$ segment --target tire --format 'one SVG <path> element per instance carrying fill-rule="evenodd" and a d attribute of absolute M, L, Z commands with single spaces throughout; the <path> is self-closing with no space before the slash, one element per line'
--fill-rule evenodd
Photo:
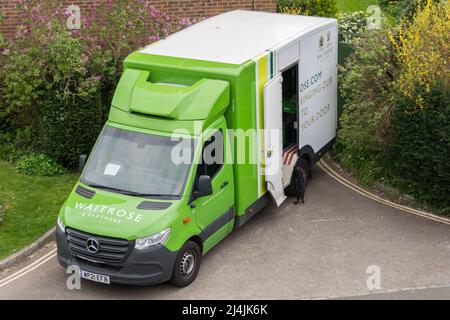
<path fill-rule="evenodd" d="M 304 174 L 305 188 L 306 189 L 310 175 L 309 169 L 309 165 L 307 160 L 303 158 L 299 158 L 296 163 L 294 167 L 300 167 L 302 170 L 302 174 Z M 290 184 L 285 190 L 285 194 L 288 196 L 296 196 L 296 193 L 294 187 L 295 180 L 294 173 L 291 178 L 291 180 Z"/>
<path fill-rule="evenodd" d="M 185 287 L 192 283 L 196 278 L 197 275 L 200 268 L 201 260 L 201 252 L 200 248 L 198 244 L 192 241 L 187 241 L 184 245 L 180 250 L 175 261 L 174 267 L 171 278 L 169 282 L 173 285 L 179 287 Z"/>

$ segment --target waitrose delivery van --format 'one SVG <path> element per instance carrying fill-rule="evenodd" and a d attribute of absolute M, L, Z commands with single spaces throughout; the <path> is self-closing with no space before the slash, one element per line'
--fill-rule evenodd
<path fill-rule="evenodd" d="M 168 281 L 177 286 L 186 286 L 194 280 L 200 267 L 201 257 L 236 228 L 240 227 L 272 200 L 278 207 L 294 189 L 294 183 L 307 180 L 309 169 L 334 141 L 337 127 L 337 67 L 338 33 L 336 20 L 332 19 L 248 11 L 233 11 L 206 20 L 129 55 L 124 62 L 124 70 L 113 99 L 109 117 L 84 167 L 81 177 L 60 211 L 57 226 L 58 260 L 65 267 L 72 265 L 79 266 L 81 277 L 99 282 L 147 285 Z M 293 179 L 293 170 L 305 179 Z"/>

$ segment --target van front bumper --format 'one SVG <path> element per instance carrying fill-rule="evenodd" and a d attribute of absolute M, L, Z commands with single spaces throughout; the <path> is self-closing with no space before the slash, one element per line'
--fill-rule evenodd
<path fill-rule="evenodd" d="M 113 264 L 99 263 L 85 260 L 71 254 L 66 234 L 57 227 L 56 233 L 57 253 L 59 263 L 65 268 L 71 265 L 76 265 L 82 270 L 103 275 L 109 276 L 111 283 L 115 283 L 142 286 L 159 284 L 168 281 L 171 277 L 174 264 L 177 256 L 177 252 L 173 252 L 161 245 L 154 246 L 143 250 L 138 250 L 134 249 L 123 263 L 117 264 Z"/>

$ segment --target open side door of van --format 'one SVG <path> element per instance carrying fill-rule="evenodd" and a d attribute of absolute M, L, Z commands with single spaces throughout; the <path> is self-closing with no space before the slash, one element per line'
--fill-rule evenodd
<path fill-rule="evenodd" d="M 264 136 L 264 149 L 265 167 L 264 172 L 268 190 L 279 207 L 286 198 L 283 187 L 282 176 L 282 151 L 283 153 L 282 141 L 282 76 L 278 75 L 264 85 L 264 121 L 265 125 Z"/>

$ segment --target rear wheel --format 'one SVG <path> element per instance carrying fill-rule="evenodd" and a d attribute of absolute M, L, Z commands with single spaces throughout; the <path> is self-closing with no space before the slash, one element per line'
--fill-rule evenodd
<path fill-rule="evenodd" d="M 303 158 L 299 158 L 296 163 L 294 168 L 294 172 L 292 175 L 290 185 L 286 188 L 285 193 L 288 196 L 296 196 L 295 181 L 295 172 L 296 168 L 300 168 L 300 174 L 302 175 L 304 183 L 304 189 L 306 189 L 308 183 L 308 179 L 310 175 L 309 169 L 309 165 L 307 160 Z"/>
<path fill-rule="evenodd" d="M 198 244 L 192 241 L 188 241 L 180 250 L 177 256 L 174 267 L 170 283 L 175 286 L 180 287 L 185 287 L 192 283 L 195 279 L 198 273 L 200 267 L 201 259 L 201 252 L 200 248 Z"/>

